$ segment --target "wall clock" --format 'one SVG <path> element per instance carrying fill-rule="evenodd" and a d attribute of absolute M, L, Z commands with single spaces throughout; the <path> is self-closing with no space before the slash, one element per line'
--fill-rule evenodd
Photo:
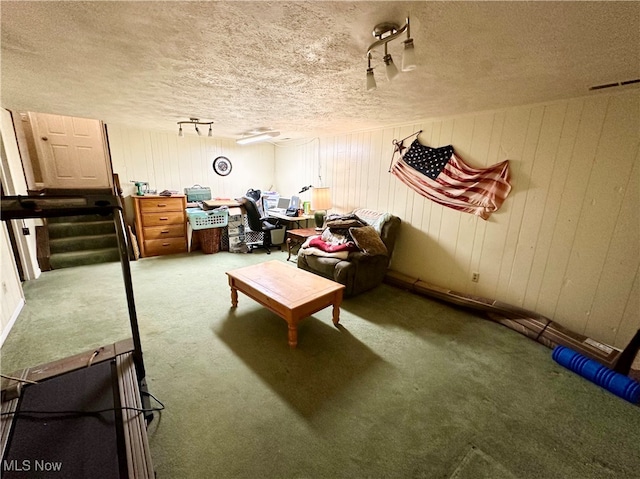
<path fill-rule="evenodd" d="M 229 159 L 223 156 L 218 156 L 220 157 L 215 158 L 213 162 L 213 168 L 214 172 L 221 176 L 228 176 L 232 169 L 232 165 Z"/>

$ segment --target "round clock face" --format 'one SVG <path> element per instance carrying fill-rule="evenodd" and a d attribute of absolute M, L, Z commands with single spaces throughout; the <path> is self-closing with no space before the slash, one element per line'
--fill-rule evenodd
<path fill-rule="evenodd" d="M 215 158 L 213 162 L 213 168 L 214 172 L 221 176 L 228 176 L 232 169 L 232 165 L 229 159 L 223 156 L 218 156 L 220 157 Z"/>

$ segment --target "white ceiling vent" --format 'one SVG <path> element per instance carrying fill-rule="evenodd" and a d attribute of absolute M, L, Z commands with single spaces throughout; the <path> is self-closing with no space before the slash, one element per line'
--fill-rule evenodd
<path fill-rule="evenodd" d="M 589 88 L 589 91 L 604 89 L 623 86 L 640 83 L 640 79 L 635 79 L 631 80 L 624 81 L 618 82 L 616 82 L 604 84 L 593 86 Z"/>

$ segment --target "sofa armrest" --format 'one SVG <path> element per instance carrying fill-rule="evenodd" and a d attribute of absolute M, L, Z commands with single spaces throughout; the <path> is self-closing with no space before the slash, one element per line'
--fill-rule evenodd
<path fill-rule="evenodd" d="M 360 252 L 354 252 L 349 255 L 349 260 L 339 262 L 336 266 L 335 273 L 335 280 L 346 285 L 345 296 L 351 296 L 373 288 L 382 282 L 387 271 L 388 261 L 388 256 L 374 256 L 366 255 Z"/>
<path fill-rule="evenodd" d="M 354 285 L 357 269 L 356 264 L 348 260 L 344 260 L 339 262 L 335 265 L 334 274 L 333 280 L 345 286 L 345 296 L 349 296 L 353 294 L 352 292 Z"/>

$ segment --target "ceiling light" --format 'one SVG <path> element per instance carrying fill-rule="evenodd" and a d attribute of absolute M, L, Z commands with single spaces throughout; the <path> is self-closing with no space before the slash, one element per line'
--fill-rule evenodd
<path fill-rule="evenodd" d="M 404 47 L 402 61 L 402 71 L 410 71 L 416 68 L 415 55 L 413 40 L 410 36 L 410 21 L 408 16 L 406 22 L 402 27 L 394 23 L 388 22 L 381 23 L 375 26 L 372 33 L 378 40 L 371 44 L 367 50 L 368 67 L 367 70 L 367 90 L 372 90 L 376 88 L 376 84 L 371 63 L 371 51 L 384 44 L 384 54 L 383 58 L 387 79 L 391 80 L 397 76 L 398 70 L 393 61 L 392 57 L 388 52 L 387 47 L 389 42 L 398 38 L 406 31 L 407 33 L 407 38 L 404 42 Z"/>
<path fill-rule="evenodd" d="M 264 141 L 271 139 L 280 135 L 280 132 L 274 131 L 262 131 L 260 133 L 248 136 L 244 136 L 236 141 L 237 144 L 242 145 Z"/>
<path fill-rule="evenodd" d="M 183 124 L 189 124 L 194 125 L 195 132 L 200 136 L 202 136 L 202 133 L 198 127 L 198 125 L 208 125 L 209 127 L 208 136 L 211 137 L 213 136 L 212 131 L 212 126 L 214 122 L 203 122 L 196 118 L 191 118 L 187 121 L 178 121 L 179 128 L 178 135 L 180 137 L 184 137 L 184 133 L 182 127 Z"/>
<path fill-rule="evenodd" d="M 367 72 L 366 87 L 368 91 L 370 91 L 376 89 L 377 87 L 373 71 L 373 69 L 371 66 L 371 54 L 369 51 L 368 56 L 368 67 Z"/>
<path fill-rule="evenodd" d="M 402 59 L 402 71 L 411 71 L 416 68 L 415 53 L 413 39 L 409 38 L 404 41 L 404 47 Z"/>
<path fill-rule="evenodd" d="M 387 79 L 390 81 L 397 76 L 398 72 L 398 70 L 394 63 L 392 58 L 390 54 L 385 54 L 383 60 L 385 64 L 385 70 Z M 386 46 L 385 44 L 385 48 L 386 50 Z"/>

